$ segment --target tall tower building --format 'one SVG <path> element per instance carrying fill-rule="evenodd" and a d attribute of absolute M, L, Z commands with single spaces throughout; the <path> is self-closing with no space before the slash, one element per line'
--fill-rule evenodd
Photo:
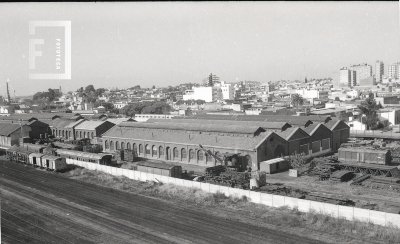
<path fill-rule="evenodd" d="M 382 83 L 382 79 L 384 75 L 384 63 L 381 61 L 377 60 L 375 64 L 375 72 L 376 82 Z"/>
<path fill-rule="evenodd" d="M 388 77 L 391 78 L 399 79 L 400 77 L 400 62 L 390 65 L 388 65 Z"/>
<path fill-rule="evenodd" d="M 354 65 L 350 66 L 350 70 L 356 71 L 356 84 L 359 84 L 360 82 L 360 80 L 365 79 L 371 77 L 372 77 L 372 66 L 365 63 L 364 64 Z"/>
<path fill-rule="evenodd" d="M 339 74 L 339 83 L 346 86 L 351 87 L 355 86 L 358 83 L 356 82 L 357 76 L 357 72 L 349 69 L 346 67 L 344 67 L 340 69 Z"/>

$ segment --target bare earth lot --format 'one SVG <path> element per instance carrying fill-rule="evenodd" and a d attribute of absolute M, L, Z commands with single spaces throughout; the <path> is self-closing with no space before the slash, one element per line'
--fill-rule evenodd
<path fill-rule="evenodd" d="M 213 215 L 199 207 L 181 205 L 159 199 L 151 198 L 72 180 L 55 173 L 42 171 L 23 165 L 6 162 L 0 162 L 0 168 L 2 243 L 9 243 L 275 243 L 323 243 L 323 241 L 293 234 L 288 230 L 263 227 L 241 222 L 228 215 L 224 217 Z M 324 239 L 331 243 L 335 240 Z"/>

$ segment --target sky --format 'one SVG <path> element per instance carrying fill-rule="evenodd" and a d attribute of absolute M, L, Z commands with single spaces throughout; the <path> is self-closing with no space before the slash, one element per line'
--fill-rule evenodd
<path fill-rule="evenodd" d="M 0 3 L 0 95 L 6 95 L 5 83 L 9 83 L 11 92 L 19 96 L 29 95 L 52 88 L 62 87 L 63 93 L 93 84 L 95 88 L 126 88 L 138 85 L 142 87 L 163 87 L 185 83 L 199 83 L 211 73 L 228 82 L 233 82 L 245 80 L 262 82 L 311 78 L 323 78 L 332 77 L 335 71 L 353 64 L 367 63 L 374 66 L 375 60 L 381 60 L 387 65 L 400 61 L 399 2 L 152 2 L 110 3 Z M 56 55 L 57 41 L 60 48 L 61 56 L 65 55 L 64 29 L 59 27 L 37 27 L 34 35 L 29 34 L 29 21 L 71 21 L 71 79 L 29 79 L 29 73 L 55 73 L 64 72 L 64 57 L 60 63 L 61 69 L 57 70 Z M 30 39 L 44 39 L 44 44 L 35 45 L 35 51 L 42 51 L 42 56 L 35 57 L 35 69 L 30 69 L 29 64 L 30 55 L 29 48 Z"/>

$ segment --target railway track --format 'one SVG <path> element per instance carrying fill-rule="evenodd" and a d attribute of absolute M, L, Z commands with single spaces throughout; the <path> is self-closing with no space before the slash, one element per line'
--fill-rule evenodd
<path fill-rule="evenodd" d="M 18 174 L 7 174 L 7 179 L 29 184 L 32 188 L 56 195 L 65 195 L 71 201 L 83 203 L 93 209 L 100 208 L 107 213 L 117 217 L 125 221 L 134 222 L 138 221 L 147 226 L 150 225 L 158 232 L 164 233 L 166 232 L 173 233 L 179 236 L 190 234 L 192 239 L 196 240 L 196 243 L 208 243 L 216 241 L 220 243 L 241 243 L 250 236 L 253 243 L 265 243 L 266 240 L 271 240 L 271 243 L 284 243 L 291 242 L 292 237 L 286 233 L 255 226 L 239 224 L 235 222 L 214 217 L 186 208 L 184 214 L 182 214 L 182 206 L 178 206 L 160 201 L 156 202 L 155 199 L 139 197 L 133 198 L 132 194 L 115 191 L 106 188 L 96 187 L 96 192 L 89 188 L 94 186 L 72 180 L 61 177 L 53 173 L 42 172 L 34 169 L 29 170 L 29 172 L 21 174 L 21 170 L 10 166 L 8 171 L 19 172 Z M 309 239 L 297 243 L 322 243 Z M 118 200 L 112 207 L 108 207 L 112 201 Z M 116 196 L 116 198 L 105 197 L 107 194 Z M 134 215 L 127 216 L 126 212 L 134 212 Z M 4 173 L 4 166 L 0 169 L 0 173 Z M 38 179 L 44 179 L 46 182 L 38 182 Z M 71 192 L 78 193 L 71 196 Z M 157 223 L 168 223 L 168 225 L 162 224 Z"/>

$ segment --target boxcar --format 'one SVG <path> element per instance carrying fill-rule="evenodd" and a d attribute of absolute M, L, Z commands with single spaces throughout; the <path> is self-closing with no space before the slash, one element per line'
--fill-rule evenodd
<path fill-rule="evenodd" d="M 344 148 L 340 147 L 338 151 L 339 157 L 338 156 L 339 161 L 348 162 L 366 163 L 370 164 L 374 164 L 389 165 L 391 162 L 391 155 L 390 150 L 373 149 L 373 148 L 352 147 Z"/>
<path fill-rule="evenodd" d="M 79 151 L 75 151 L 63 149 L 58 149 L 57 151 L 56 149 L 57 156 L 65 157 L 67 163 L 72 163 L 69 159 L 87 162 L 95 163 L 105 165 L 111 165 L 112 156 L 111 154 L 95 153 L 91 153 Z"/>
<path fill-rule="evenodd" d="M 42 163 L 43 167 L 44 167 L 51 170 L 58 171 L 62 170 L 67 168 L 67 165 L 65 161 L 67 159 L 59 157 L 50 155 L 44 155 L 42 158 Z"/>
<path fill-rule="evenodd" d="M 46 155 L 45 154 L 39 153 L 31 153 L 29 156 L 29 163 L 33 165 L 40 166 L 38 167 L 43 167 L 42 164 L 42 157 Z"/>
<path fill-rule="evenodd" d="M 151 173 L 154 174 L 167 176 L 177 178 L 181 178 L 182 176 L 182 167 L 180 166 L 172 165 L 163 163 L 147 162 L 139 162 L 137 165 L 137 170 L 143 172 Z"/>

